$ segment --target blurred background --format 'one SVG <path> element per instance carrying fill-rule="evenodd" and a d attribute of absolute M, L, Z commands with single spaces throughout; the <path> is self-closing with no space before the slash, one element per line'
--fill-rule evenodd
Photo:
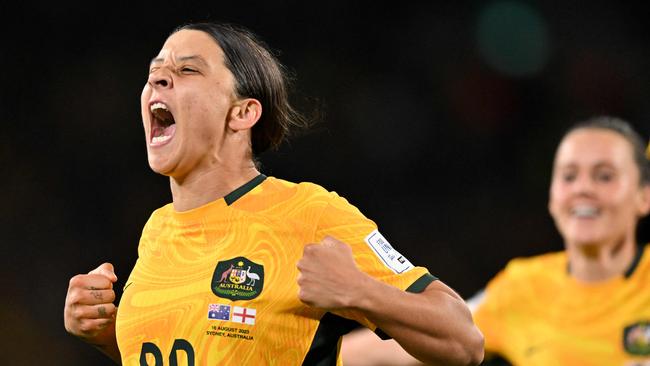
<path fill-rule="evenodd" d="M 313 181 L 341 194 L 375 221 L 391 243 L 414 263 L 425 266 L 462 295 L 469 298 L 512 258 L 563 249 L 546 207 L 552 157 L 560 135 L 573 122 L 598 114 L 612 114 L 633 122 L 646 139 L 650 134 L 650 62 L 649 25 L 642 1 L 631 4 L 597 0 L 586 2 L 489 1 L 425 4 L 327 1 L 223 2 L 169 4 L 120 2 L 83 6 L 60 3 L 48 6 L 13 3 L 0 5 L 2 53 L 0 57 L 0 143 L 1 254 L 0 259 L 0 365 L 110 365 L 107 358 L 64 332 L 62 313 L 69 278 L 110 260 L 116 266 L 118 294 L 136 259 L 139 235 L 151 212 L 171 200 L 168 180 L 148 168 L 138 100 L 151 61 L 174 26 L 190 21 L 217 20 L 243 24 L 261 36 L 295 76 L 293 100 L 308 116 L 316 110 L 323 116 L 318 124 L 277 151 L 260 157 L 264 173 L 293 181 Z M 641 241 L 650 239 L 647 219 L 640 228 Z"/>

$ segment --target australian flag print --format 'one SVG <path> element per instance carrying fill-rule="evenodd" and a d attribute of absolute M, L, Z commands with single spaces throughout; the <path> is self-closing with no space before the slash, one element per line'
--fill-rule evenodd
<path fill-rule="evenodd" d="M 208 319 L 219 320 L 230 320 L 230 312 L 231 308 L 229 305 L 213 304 L 209 304 L 208 315 Z"/>

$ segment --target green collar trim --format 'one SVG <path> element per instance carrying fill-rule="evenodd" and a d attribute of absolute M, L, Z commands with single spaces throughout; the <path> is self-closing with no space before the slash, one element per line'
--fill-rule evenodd
<path fill-rule="evenodd" d="M 224 197 L 226 204 L 230 206 L 237 200 L 263 182 L 267 178 L 264 174 L 260 174 L 248 182 L 238 188 Z"/>

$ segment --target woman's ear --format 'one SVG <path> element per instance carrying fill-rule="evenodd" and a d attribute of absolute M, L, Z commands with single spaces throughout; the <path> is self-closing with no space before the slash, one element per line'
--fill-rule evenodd
<path fill-rule="evenodd" d="M 640 193 L 639 191 L 638 210 L 639 216 L 642 217 L 646 216 L 650 211 L 650 184 L 644 184 L 641 188 Z"/>
<path fill-rule="evenodd" d="M 262 113 L 262 108 L 261 104 L 257 99 L 251 98 L 237 100 L 231 109 L 229 117 L 228 126 L 231 129 L 235 131 L 250 129 L 259 121 Z"/>

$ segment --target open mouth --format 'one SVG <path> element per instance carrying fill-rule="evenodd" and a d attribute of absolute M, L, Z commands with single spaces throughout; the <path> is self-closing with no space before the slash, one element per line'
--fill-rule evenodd
<path fill-rule="evenodd" d="M 159 102 L 155 102 L 150 105 L 150 110 L 152 114 L 152 119 L 150 143 L 153 146 L 157 146 L 162 145 L 171 140 L 174 135 L 176 127 L 173 115 L 169 110 L 166 104 Z"/>

